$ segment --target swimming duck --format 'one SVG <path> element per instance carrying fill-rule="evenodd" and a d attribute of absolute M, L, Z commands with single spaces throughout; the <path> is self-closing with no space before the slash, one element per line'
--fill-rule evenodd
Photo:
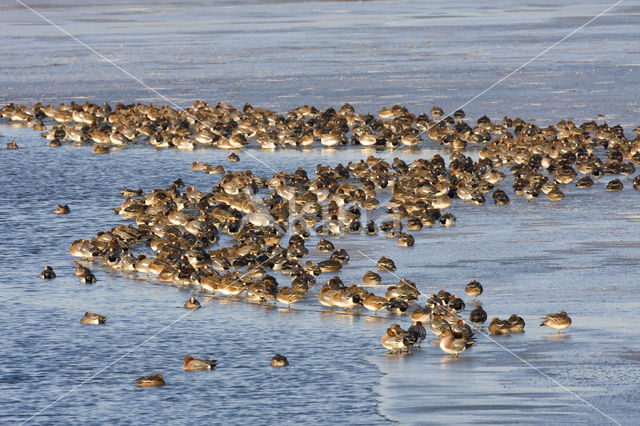
<path fill-rule="evenodd" d="M 271 360 L 270 365 L 274 367 L 283 367 L 289 365 L 289 363 L 286 357 L 280 354 L 276 354 Z"/>
<path fill-rule="evenodd" d="M 82 275 L 81 275 L 79 279 L 80 283 L 85 284 L 92 284 L 97 282 L 97 280 L 95 276 L 92 272 L 87 269 L 87 271 Z"/>
<path fill-rule="evenodd" d="M 165 385 L 165 382 L 162 374 L 157 373 L 157 374 L 150 376 L 144 376 L 139 378 L 135 380 L 136 385 L 140 387 L 162 386 Z"/>
<path fill-rule="evenodd" d="M 570 326 L 572 322 L 571 318 L 568 316 L 566 312 L 562 311 L 563 312 L 557 313 L 549 314 L 542 318 L 543 320 L 540 326 L 547 326 L 558 330 L 558 334 L 562 330 Z"/>
<path fill-rule="evenodd" d="M 51 279 L 56 278 L 56 275 L 52 267 L 47 265 L 44 269 L 40 274 L 40 278 L 45 279 Z"/>
<path fill-rule="evenodd" d="M 232 162 L 238 162 L 240 160 L 239 156 L 235 153 L 231 153 L 227 158 L 227 161 Z"/>
<path fill-rule="evenodd" d="M 192 356 L 185 356 L 182 368 L 185 371 L 206 371 L 211 370 L 216 367 L 217 361 L 215 360 L 204 360 L 196 359 Z"/>
<path fill-rule="evenodd" d="M 92 153 L 95 154 L 105 154 L 110 152 L 110 147 L 105 145 L 100 144 L 96 144 L 93 146 Z"/>
<path fill-rule="evenodd" d="M 225 172 L 225 170 L 223 166 L 219 164 L 220 165 L 212 166 L 208 167 L 205 171 L 209 174 L 224 174 Z"/>
<path fill-rule="evenodd" d="M 184 307 L 185 308 L 191 310 L 197 309 L 201 307 L 201 303 L 193 296 L 191 296 L 189 300 L 185 302 Z"/>
<path fill-rule="evenodd" d="M 453 358 L 457 358 L 459 354 L 474 345 L 474 341 L 472 337 L 466 338 L 462 333 L 454 332 L 449 328 L 445 328 L 442 332 L 440 339 L 439 347 L 445 352 L 452 355 Z"/>
<path fill-rule="evenodd" d="M 640 190 L 640 175 L 634 178 L 632 182 L 633 188 L 637 190 Z"/>
<path fill-rule="evenodd" d="M 74 272 L 74 275 L 79 277 L 83 276 L 86 272 L 91 272 L 88 268 L 82 265 L 78 265 Z"/>
<path fill-rule="evenodd" d="M 515 314 L 512 314 L 507 321 L 509 324 L 509 331 L 512 333 L 520 333 L 524 331 L 525 322 L 523 318 L 520 317 Z"/>
<path fill-rule="evenodd" d="M 470 312 L 469 319 L 473 324 L 477 324 L 482 325 L 487 319 L 487 314 L 485 310 L 479 305 L 478 305 Z"/>
<path fill-rule="evenodd" d="M 6 144 L 6 149 L 13 150 L 14 150 L 19 148 L 16 142 L 15 141 L 11 141 L 13 142 Z"/>
<path fill-rule="evenodd" d="M 107 318 L 104 316 L 98 314 L 87 312 L 86 312 L 84 316 L 80 319 L 80 323 L 83 324 L 97 325 L 98 324 L 105 324 Z"/>
<path fill-rule="evenodd" d="M 68 214 L 70 213 L 70 209 L 68 205 L 64 205 L 58 204 L 55 210 L 54 211 L 55 214 Z"/>
<path fill-rule="evenodd" d="M 475 280 L 470 281 L 465 287 L 465 292 L 469 297 L 473 297 L 475 299 L 480 295 L 481 295 L 483 291 L 483 287 L 482 284 Z"/>

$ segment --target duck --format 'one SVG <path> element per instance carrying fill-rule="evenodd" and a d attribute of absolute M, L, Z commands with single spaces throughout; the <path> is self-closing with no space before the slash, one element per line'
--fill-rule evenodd
<path fill-rule="evenodd" d="M 492 199 L 493 198 L 496 205 L 504 205 L 509 204 L 510 200 L 507 194 L 503 191 L 499 189 L 496 189 L 492 195 Z"/>
<path fill-rule="evenodd" d="M 420 306 L 416 306 L 412 313 L 411 314 L 411 319 L 414 321 L 419 321 L 424 324 L 429 322 L 431 315 L 432 312 L 430 308 L 426 307 L 424 308 Z"/>
<path fill-rule="evenodd" d="M 84 316 L 80 319 L 80 323 L 83 324 L 88 324 L 92 325 L 105 324 L 107 319 L 105 316 L 93 313 L 87 312 L 86 312 Z"/>
<path fill-rule="evenodd" d="M 474 324 L 482 325 L 487 319 L 487 314 L 485 310 L 479 305 L 478 305 L 470 312 L 469 316 L 469 320 Z"/>
<path fill-rule="evenodd" d="M 247 287 L 243 281 L 239 279 L 233 280 L 229 279 L 227 280 L 223 280 L 217 290 L 221 294 L 230 298 L 238 295 L 245 291 Z"/>
<path fill-rule="evenodd" d="M 396 268 L 395 264 L 393 260 L 385 256 L 383 256 L 378 260 L 377 264 L 377 268 L 382 271 L 394 271 Z"/>
<path fill-rule="evenodd" d="M 227 157 L 227 161 L 232 162 L 236 162 L 240 161 L 240 160 L 239 156 L 235 153 L 232 153 Z"/>
<path fill-rule="evenodd" d="M 325 273 L 330 272 L 336 272 L 342 269 L 342 265 L 339 261 L 330 259 L 328 260 L 322 261 L 317 264 L 321 271 L 321 272 Z"/>
<path fill-rule="evenodd" d="M 377 227 L 374 221 L 372 220 L 370 220 L 365 226 L 365 230 L 368 236 L 369 235 L 373 235 L 377 234 Z"/>
<path fill-rule="evenodd" d="M 450 328 L 448 321 L 441 315 L 437 314 L 433 315 L 429 324 L 430 326 L 430 330 L 437 336 L 441 336 L 443 331 L 444 330 Z"/>
<path fill-rule="evenodd" d="M 491 320 L 488 329 L 491 335 L 509 335 L 510 331 L 510 324 L 506 321 L 501 320 L 496 317 Z"/>
<path fill-rule="evenodd" d="M 343 265 L 347 263 L 350 259 L 350 257 L 347 252 L 346 250 L 341 248 L 332 253 L 330 257 L 331 260 L 337 261 Z"/>
<path fill-rule="evenodd" d="M 163 386 L 165 385 L 165 381 L 162 374 L 157 373 L 157 374 L 150 376 L 144 376 L 139 378 L 135 380 L 136 385 L 140 387 Z"/>
<path fill-rule="evenodd" d="M 56 275 L 52 267 L 47 265 L 44 269 L 40 274 L 40 278 L 45 279 L 51 279 L 56 278 Z"/>
<path fill-rule="evenodd" d="M 110 147 L 102 144 L 95 144 L 92 149 L 92 153 L 95 154 L 105 154 L 110 152 Z"/>
<path fill-rule="evenodd" d="M 509 325 L 509 332 L 512 333 L 520 333 L 524 331 L 525 323 L 524 319 L 520 317 L 515 314 L 512 314 L 508 319 L 507 321 Z"/>
<path fill-rule="evenodd" d="M 184 359 L 182 369 L 185 371 L 206 371 L 211 370 L 216 367 L 218 361 L 214 360 L 205 360 L 197 359 L 193 356 L 188 355 Z"/>
<path fill-rule="evenodd" d="M 374 311 L 375 316 L 379 310 L 385 309 L 389 305 L 389 301 L 385 298 L 371 293 L 362 300 L 362 304 L 365 308 L 369 310 Z"/>
<path fill-rule="evenodd" d="M 451 313 L 457 314 L 465 309 L 465 304 L 463 300 L 464 299 L 459 298 L 455 295 L 453 295 L 449 300 L 447 304 L 447 307 Z"/>
<path fill-rule="evenodd" d="M 426 330 L 422 322 L 423 321 L 413 321 L 412 325 L 408 329 L 407 331 L 412 337 L 415 341 L 415 343 L 419 348 L 421 343 L 426 337 Z"/>
<path fill-rule="evenodd" d="M 414 337 L 410 335 L 407 331 L 401 328 L 399 324 L 393 323 L 383 335 L 381 339 L 382 346 L 387 349 L 392 353 L 399 353 L 403 351 L 409 352 L 415 342 Z"/>
<path fill-rule="evenodd" d="M 83 275 L 81 275 L 79 279 L 80 283 L 85 284 L 92 284 L 97 282 L 97 280 L 95 276 L 91 271 L 87 270 Z"/>
<path fill-rule="evenodd" d="M 191 296 L 190 299 L 185 302 L 184 307 L 185 308 L 190 310 L 194 310 L 199 308 L 201 307 L 201 303 L 193 296 Z"/>
<path fill-rule="evenodd" d="M 87 272 L 91 272 L 88 268 L 82 265 L 78 265 L 74 272 L 74 275 L 80 277 L 87 273 Z"/>
<path fill-rule="evenodd" d="M 59 215 L 64 214 L 68 214 L 70 213 L 70 209 L 68 205 L 64 205 L 58 204 L 55 210 L 54 209 L 54 213 Z"/>
<path fill-rule="evenodd" d="M 550 190 L 547 194 L 547 198 L 548 196 L 549 200 L 555 202 L 563 200 L 565 197 L 564 193 L 558 188 L 557 187 Z"/>
<path fill-rule="evenodd" d="M 332 306 L 336 306 L 344 309 L 345 310 L 349 310 L 360 304 L 361 300 L 360 295 L 352 293 L 346 289 L 337 290 L 332 294 L 331 299 Z"/>
<path fill-rule="evenodd" d="M 364 275 L 362 279 L 363 284 L 369 286 L 376 286 L 380 285 L 381 281 L 381 276 L 378 274 L 370 270 L 367 270 Z"/>
<path fill-rule="evenodd" d="M 565 329 L 571 325 L 572 321 L 566 312 L 563 311 L 558 313 L 549 314 L 542 318 L 543 320 L 540 326 L 547 326 L 556 329 L 559 334 L 561 330 Z"/>
<path fill-rule="evenodd" d="M 13 142 L 6 144 L 6 149 L 12 150 L 19 149 L 19 148 L 16 142 L 15 141 L 11 141 Z"/>
<path fill-rule="evenodd" d="M 333 252 L 335 248 L 332 242 L 324 238 L 321 238 L 316 247 L 317 251 L 322 252 Z"/>
<path fill-rule="evenodd" d="M 453 331 L 449 328 L 447 328 L 442 331 L 439 344 L 440 349 L 446 353 L 451 354 L 453 358 L 457 358 L 459 354 L 474 345 L 473 337 L 466 338 L 462 333 L 460 333 Z"/>
<path fill-rule="evenodd" d="M 206 170 L 207 174 L 224 174 L 225 172 L 225 170 L 223 166 L 219 164 L 217 165 L 208 167 Z"/>
<path fill-rule="evenodd" d="M 623 187 L 623 186 L 622 182 L 618 179 L 617 178 L 610 181 L 607 185 L 607 189 L 608 191 L 617 192 L 622 191 Z"/>
<path fill-rule="evenodd" d="M 415 242 L 415 240 L 413 236 L 407 233 L 400 233 L 397 241 L 399 246 L 402 247 L 410 247 L 414 246 Z"/>
<path fill-rule="evenodd" d="M 465 293 L 470 297 L 477 299 L 477 297 L 483 293 L 483 288 L 482 284 L 475 280 L 470 281 L 465 287 Z"/>
<path fill-rule="evenodd" d="M 270 365 L 274 367 L 281 367 L 288 366 L 289 364 L 288 359 L 284 356 L 280 354 L 276 354 L 270 361 Z"/>
<path fill-rule="evenodd" d="M 576 183 L 576 187 L 581 188 L 590 188 L 594 183 L 590 176 L 586 175 L 579 179 Z"/>
<path fill-rule="evenodd" d="M 409 306 L 407 301 L 394 298 L 388 299 L 388 304 L 385 308 L 391 313 L 397 315 L 402 315 L 406 314 Z"/>
<path fill-rule="evenodd" d="M 454 225 L 456 221 L 456 219 L 454 215 L 450 212 L 447 212 L 441 216 L 439 220 L 440 224 L 445 227 L 450 227 Z"/>
<path fill-rule="evenodd" d="M 294 290 L 288 287 L 281 287 L 278 292 L 277 296 L 277 300 L 281 303 L 288 305 L 290 310 L 291 304 L 301 300 L 305 297 L 305 293 Z"/>
<path fill-rule="evenodd" d="M 462 334 L 467 340 L 473 338 L 474 334 L 471 327 L 462 319 L 458 319 L 455 323 L 450 326 L 452 331 L 455 332 Z"/>

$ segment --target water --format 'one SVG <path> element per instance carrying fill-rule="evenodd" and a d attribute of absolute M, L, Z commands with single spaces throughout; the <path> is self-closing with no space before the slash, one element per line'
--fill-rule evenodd
<path fill-rule="evenodd" d="M 150 189 L 165 187 L 179 177 L 200 190 L 209 190 L 220 177 L 188 171 L 195 159 L 264 176 L 299 165 L 311 172 L 317 163 L 336 165 L 370 155 L 357 149 L 264 152 L 251 147 L 238 164 L 224 161 L 228 153 L 215 150 L 155 151 L 142 145 L 98 156 L 85 146 L 47 147 L 36 131 L 0 124 L 0 145 L 16 140 L 19 151 L 1 150 L 0 225 L 0 270 L 3 307 L 0 317 L 0 422 L 32 421 L 42 423 L 303 423 L 576 423 L 603 424 L 609 421 L 605 414 L 624 424 L 634 424 L 639 413 L 635 398 L 640 367 L 637 325 L 640 320 L 636 288 L 640 272 L 640 229 L 636 192 L 626 176 L 622 193 L 605 192 L 607 178 L 585 191 L 567 185 L 563 202 L 514 200 L 508 206 L 473 206 L 455 201 L 451 208 L 459 222 L 451 229 L 437 227 L 415 232 L 416 247 L 403 249 L 383 237 L 351 236 L 331 239 L 350 253 L 352 259 L 340 274 L 345 282 L 358 282 L 382 252 L 396 260 L 398 275 L 417 281 L 423 294 L 446 288 L 462 295 L 465 283 L 475 278 L 486 287 L 480 300 L 490 317 L 517 313 L 527 321 L 524 335 L 493 339 L 477 334 L 477 345 L 453 362 L 428 340 L 411 356 L 387 355 L 378 340 L 392 320 L 408 326 L 408 319 L 323 312 L 313 296 L 300 302 L 291 310 L 254 306 L 238 301 L 213 300 L 194 313 L 183 310 L 188 291 L 92 267 L 99 283 L 88 287 L 78 283 L 68 248 L 73 239 L 89 237 L 123 222 L 109 210 L 121 203 L 121 187 Z M 363 113 L 399 102 L 417 114 L 436 104 L 451 112 L 607 7 L 597 3 L 498 2 L 486 8 L 467 1 L 446 8 L 415 2 L 244 2 L 90 3 L 84 10 L 64 1 L 32 7 L 182 107 L 197 99 L 243 106 L 244 102 L 282 112 L 303 104 L 338 107 L 348 101 Z M 637 84 L 639 64 L 637 6 L 624 3 L 463 108 L 473 120 L 485 113 L 494 120 L 507 114 L 549 125 L 563 119 L 585 120 L 596 118 L 631 129 L 638 124 Z M 0 103 L 138 101 L 168 103 L 17 4 L 2 3 Z M 559 337 L 537 323 L 541 315 L 563 310 L 573 317 L 573 325 Z M 218 359 L 219 368 L 206 374 L 182 372 L 181 359 L 188 354 Z M 133 379 L 158 372 L 165 376 L 167 387 L 137 390 Z M 86 310 L 108 316 L 106 327 L 81 326 L 78 321 Z M 406 160 L 432 156 L 437 147 L 424 143 L 421 149 L 396 153 Z M 275 370 L 267 364 L 277 351 L 289 357 L 290 367 Z M 37 276 L 46 263 L 53 266 L 59 278 L 44 282 Z M 69 204 L 72 214 L 58 217 L 52 213 L 57 203 Z M 384 284 L 398 281 L 392 274 L 383 273 Z M 310 248 L 313 260 L 325 258 Z M 511 195 L 508 182 L 500 185 Z"/>

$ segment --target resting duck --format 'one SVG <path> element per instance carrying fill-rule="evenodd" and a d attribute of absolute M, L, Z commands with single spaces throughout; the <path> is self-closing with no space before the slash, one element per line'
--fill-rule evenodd
<path fill-rule="evenodd" d="M 465 292 L 469 297 L 473 297 L 475 299 L 480 295 L 483 293 L 483 285 L 475 280 L 473 280 L 467 284 L 465 288 Z"/>
<path fill-rule="evenodd" d="M 150 376 L 144 376 L 139 378 L 135 380 L 136 385 L 140 387 L 161 386 L 166 385 L 162 374 L 157 373 L 157 374 Z"/>
<path fill-rule="evenodd" d="M 441 350 L 447 353 L 452 355 L 452 358 L 457 358 L 459 353 L 463 352 L 470 347 L 474 345 L 474 341 L 472 337 L 467 338 L 461 333 L 455 332 L 450 329 L 444 329 L 441 335 L 439 346 Z"/>
<path fill-rule="evenodd" d="M 55 210 L 54 211 L 55 214 L 68 214 L 70 213 L 70 209 L 68 205 L 64 205 L 58 204 Z"/>
<path fill-rule="evenodd" d="M 558 334 L 562 330 L 570 326 L 572 322 L 571 318 L 568 316 L 566 312 L 562 311 L 563 312 L 550 314 L 545 316 L 540 326 L 547 326 L 558 330 Z"/>
<path fill-rule="evenodd" d="M 83 324 L 88 324 L 92 325 L 105 324 L 107 318 L 105 316 L 93 313 L 87 312 L 86 312 L 84 316 L 80 319 L 80 323 Z"/>
<path fill-rule="evenodd" d="M 272 359 L 270 363 L 271 366 L 276 367 L 283 367 L 289 365 L 289 363 L 286 357 L 280 354 L 276 354 Z"/>
<path fill-rule="evenodd" d="M 189 300 L 184 304 L 184 308 L 192 310 L 197 309 L 201 307 L 201 303 L 193 296 L 191 296 Z"/>
<path fill-rule="evenodd" d="M 192 356 L 185 356 L 184 361 L 182 368 L 185 371 L 203 371 L 210 370 L 216 367 L 218 361 L 214 360 L 204 360 L 196 359 Z"/>
<path fill-rule="evenodd" d="M 40 273 L 40 278 L 45 279 L 51 279 L 56 278 L 56 275 L 52 267 L 50 266 L 45 266 L 44 270 Z"/>

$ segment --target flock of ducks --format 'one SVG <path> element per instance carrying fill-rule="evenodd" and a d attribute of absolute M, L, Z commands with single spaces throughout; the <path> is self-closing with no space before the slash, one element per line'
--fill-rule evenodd
<path fill-rule="evenodd" d="M 282 115 L 247 104 L 240 110 L 221 102 L 214 106 L 198 101 L 184 111 L 151 104 L 63 104 L 57 107 L 38 103 L 30 107 L 10 104 L 0 109 L 0 116 L 41 131 L 52 147 L 66 142 L 93 144 L 96 154 L 135 143 L 147 143 L 157 148 L 193 149 L 206 146 L 237 150 L 255 144 L 264 149 L 349 145 L 395 148 L 420 144 L 423 136 L 448 149 L 448 160 L 438 154 L 409 162 L 372 156 L 336 166 L 318 164 L 312 174 L 301 168 L 258 177 L 249 170 L 234 173 L 221 166 L 195 161 L 190 170 L 219 176 L 212 191 L 200 191 L 178 179 L 169 186 L 148 191 L 124 188 L 121 193 L 124 199 L 113 211 L 129 222 L 72 243 L 69 252 L 86 262 L 100 261 L 105 267 L 173 285 L 192 288 L 215 297 L 242 298 L 251 303 L 293 305 L 312 296 L 326 309 L 351 311 L 362 308 L 377 316 L 381 310 L 397 316 L 411 315 L 412 323 L 406 330 L 394 322 L 381 337 L 382 346 L 392 352 L 408 352 L 426 338 L 427 327 L 437 336 L 440 350 L 455 357 L 475 344 L 473 329 L 460 315 L 466 302 L 444 290 L 427 297 L 425 305 L 415 305 L 421 294 L 416 283 L 400 276 L 394 285 L 382 286 L 382 275 L 396 270 L 393 260 L 383 255 L 376 264 L 378 271 L 366 270 L 360 283 L 343 283 L 338 274 L 351 258 L 345 248 L 336 248 L 330 237 L 356 233 L 392 239 L 402 248 L 415 245 L 414 233 L 433 226 L 454 227 L 457 218 L 448 210 L 452 203 L 485 204 L 488 198 L 498 205 L 510 203 L 510 193 L 531 200 L 545 194 L 551 202 L 564 199 L 563 187 L 570 184 L 587 189 L 608 175 L 631 176 L 640 160 L 640 127 L 634 129 L 635 137 L 628 138 L 621 127 L 587 122 L 579 125 L 563 120 L 553 126 L 541 127 L 517 118 L 493 122 L 485 115 L 470 125 L 461 110 L 446 118 L 438 107 L 417 116 L 397 104 L 373 114 L 357 114 L 351 105 L 321 110 L 303 105 Z M 493 317 L 487 329 L 493 336 L 524 332 L 524 320 L 515 314 L 505 320 Z M 541 324 L 562 331 L 572 320 L 563 312 L 546 316 Z M 487 314 L 478 303 L 469 315 L 469 322 L 480 328 L 487 320 Z M 75 272 L 83 284 L 96 283 L 95 275 L 82 263 Z M 475 300 L 484 290 L 475 279 L 465 287 L 466 295 Z M 88 312 L 81 321 L 86 324 L 103 324 L 107 318 Z M 141 386 L 164 382 L 160 374 L 141 378 Z M 609 191 L 623 190 L 620 176 L 606 183 Z M 184 308 L 197 309 L 202 305 L 192 296 Z M 216 366 L 208 361 L 191 358 L 189 364 Z M 323 273 L 330 276 L 318 290 L 313 290 Z M 69 214 L 69 206 L 58 205 L 55 214 Z M 321 237 L 314 248 L 308 243 L 313 234 Z M 476 161 L 464 151 L 471 146 L 475 147 Z M 640 176 L 631 179 L 633 188 L 640 189 Z M 41 278 L 56 277 L 49 266 Z M 232 163 L 241 159 L 234 151 L 228 158 Z"/>

